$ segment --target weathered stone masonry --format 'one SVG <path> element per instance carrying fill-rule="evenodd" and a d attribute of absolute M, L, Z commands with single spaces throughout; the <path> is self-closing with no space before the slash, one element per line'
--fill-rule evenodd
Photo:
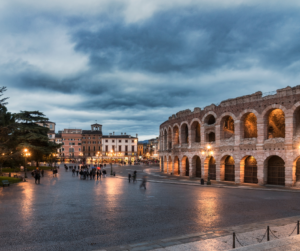
<path fill-rule="evenodd" d="M 263 96 L 260 91 L 253 94 L 223 101 L 217 106 L 213 104 L 202 109 L 194 107 L 194 111 L 188 110 L 181 111 L 171 117 L 160 126 L 160 151 L 161 171 L 175 175 L 206 178 L 209 172 L 211 178 L 220 181 L 233 181 L 237 183 L 251 183 L 293 186 L 300 182 L 300 94 L 300 86 L 288 87 L 277 90 L 275 95 Z M 207 157 L 203 153 L 209 144 L 212 148 L 213 154 Z"/>

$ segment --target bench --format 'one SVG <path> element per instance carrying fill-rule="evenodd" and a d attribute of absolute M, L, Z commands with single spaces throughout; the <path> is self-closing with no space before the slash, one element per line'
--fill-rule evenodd
<path fill-rule="evenodd" d="M 10 184 L 8 180 L 2 180 L 2 182 L 3 188 L 5 186 L 9 186 Z"/>

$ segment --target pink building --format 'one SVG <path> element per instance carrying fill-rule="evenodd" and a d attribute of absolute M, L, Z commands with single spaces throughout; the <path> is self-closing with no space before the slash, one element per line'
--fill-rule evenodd
<path fill-rule="evenodd" d="M 82 156 L 82 130 L 80 129 L 64 129 L 61 133 L 61 137 L 63 146 L 62 146 L 60 154 L 60 157 L 65 159 L 65 161 L 70 160 L 79 160 Z"/>

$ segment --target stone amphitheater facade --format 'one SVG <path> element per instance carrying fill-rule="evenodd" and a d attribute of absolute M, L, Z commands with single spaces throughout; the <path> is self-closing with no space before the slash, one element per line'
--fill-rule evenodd
<path fill-rule="evenodd" d="M 264 97 L 261 91 L 253 94 L 223 101 L 217 106 L 213 104 L 202 109 L 195 107 L 193 113 L 190 109 L 179 112 L 160 125 L 160 167 L 162 172 L 176 175 L 202 178 L 206 181 L 209 175 L 212 180 L 223 181 L 229 181 L 237 183 L 252 183 L 288 186 L 295 186 L 300 179 L 300 86 L 292 87 L 288 86 Z M 210 147 L 211 151 L 205 151 Z"/>

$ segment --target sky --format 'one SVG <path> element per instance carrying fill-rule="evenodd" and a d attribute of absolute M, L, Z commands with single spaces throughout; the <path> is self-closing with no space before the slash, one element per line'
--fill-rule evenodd
<path fill-rule="evenodd" d="M 153 0 L 149 1 L 135 0 L 46 0 L 42 1 L 30 0 L 1 0 L 0 8 L 0 86 L 7 86 L 8 108 L 12 113 L 22 110 L 38 110 L 44 113 L 51 121 L 56 122 L 56 129 L 72 128 L 89 129 L 91 124 L 96 122 L 102 124 L 104 134 L 125 132 L 132 135 L 138 134 L 141 140 L 158 137 L 160 124 L 179 111 L 196 107 L 203 107 L 223 100 L 253 93 L 257 91 L 268 92 L 281 88 L 300 84 L 300 1 L 254 0 Z"/>

